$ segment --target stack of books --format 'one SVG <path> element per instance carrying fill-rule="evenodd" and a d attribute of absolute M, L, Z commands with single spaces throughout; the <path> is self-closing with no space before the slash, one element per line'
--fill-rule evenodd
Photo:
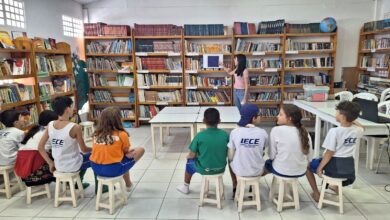
<path fill-rule="evenodd" d="M 285 85 L 298 84 L 310 84 L 323 85 L 328 84 L 330 80 L 328 75 L 324 73 L 320 73 L 317 75 L 308 75 L 292 74 L 286 73 L 284 77 L 284 81 Z"/>
<path fill-rule="evenodd" d="M 139 101 L 142 102 L 182 102 L 181 93 L 179 90 L 176 90 L 172 92 L 164 92 L 150 91 L 146 91 L 142 89 L 139 89 L 138 91 L 139 97 Z"/>
<path fill-rule="evenodd" d="M 232 49 L 232 46 L 229 44 L 208 44 L 196 43 L 185 40 L 185 45 L 187 53 L 205 53 L 214 54 L 227 53 L 231 53 Z"/>
<path fill-rule="evenodd" d="M 286 59 L 285 62 L 285 67 L 288 68 L 321 68 L 325 67 L 332 68 L 334 64 L 334 58 L 332 57 L 319 57 L 315 58 L 297 59 Z"/>
<path fill-rule="evenodd" d="M 249 101 L 252 102 L 270 101 L 280 101 L 281 98 L 280 93 L 281 92 L 257 92 L 253 93 L 250 93 L 249 96 Z"/>
<path fill-rule="evenodd" d="M 251 35 L 256 34 L 256 27 L 254 23 L 240 22 L 234 22 L 233 30 L 235 35 Z"/>
<path fill-rule="evenodd" d="M 131 31 L 130 26 L 126 25 L 104 25 L 103 28 L 103 36 L 129 36 L 131 35 Z"/>
<path fill-rule="evenodd" d="M 192 75 L 190 76 L 186 76 L 186 81 L 187 87 L 195 87 L 193 86 L 205 87 L 214 86 L 212 87 L 219 86 L 230 86 L 231 84 L 231 78 L 229 77 L 203 77 Z"/>
<path fill-rule="evenodd" d="M 182 27 L 171 24 L 163 24 L 155 25 L 151 24 L 146 25 L 134 24 L 135 36 L 166 36 L 179 35 L 183 34 L 181 33 Z"/>
<path fill-rule="evenodd" d="M 177 40 L 162 41 L 160 40 L 143 40 L 141 39 L 136 41 L 136 51 L 139 52 L 172 52 L 177 53 L 181 52 L 181 41 Z"/>
<path fill-rule="evenodd" d="M 201 69 L 202 65 L 202 61 L 197 58 L 185 58 L 185 66 L 186 70 L 196 70 Z"/>
<path fill-rule="evenodd" d="M 35 98 L 33 86 L 29 86 L 21 84 L 13 83 L 11 84 L 4 84 L 0 86 L 0 103 L 3 104 L 13 103 L 22 101 L 26 101 L 31 100 Z"/>
<path fill-rule="evenodd" d="M 97 23 L 84 23 L 84 36 L 103 36 L 103 27 L 107 25 L 107 24 L 99 22 Z"/>
<path fill-rule="evenodd" d="M 36 56 L 36 63 L 38 72 L 67 72 L 67 68 L 65 60 L 65 57 L 62 55 L 58 55 L 56 56 L 45 57 L 43 56 Z"/>
<path fill-rule="evenodd" d="M 31 74 L 31 68 L 30 59 L 26 58 L 14 58 L 12 59 L 4 59 L 1 61 L 0 62 L 0 76 L 23 75 L 27 75 Z"/>
<path fill-rule="evenodd" d="M 364 24 L 363 28 L 364 32 L 368 32 L 381 30 L 390 28 L 390 19 L 383 19 L 385 20 L 373 21 L 364 23 Z"/>
<path fill-rule="evenodd" d="M 280 77 L 279 77 L 275 75 L 269 76 L 257 75 L 259 76 L 250 76 L 249 78 L 249 82 L 251 86 L 268 85 L 279 85 L 280 81 Z"/>
<path fill-rule="evenodd" d="M 291 101 L 295 99 L 297 99 L 298 96 L 303 96 L 304 94 L 304 92 L 302 91 L 291 91 L 287 92 L 284 92 L 284 100 L 287 101 Z"/>
<path fill-rule="evenodd" d="M 137 69 L 140 70 L 180 70 L 182 69 L 181 60 L 179 59 L 170 58 L 158 57 L 137 57 L 136 59 Z"/>
<path fill-rule="evenodd" d="M 236 52 L 280 52 L 282 47 L 283 46 L 279 43 L 263 42 L 254 42 L 238 39 L 237 41 L 236 48 Z"/>
<path fill-rule="evenodd" d="M 98 103 L 114 103 L 115 101 L 112 96 L 111 92 L 104 90 L 94 90 L 93 93 L 92 98 L 93 102 Z"/>
<path fill-rule="evenodd" d="M 130 40 L 116 40 L 114 41 L 92 41 L 90 42 L 86 45 L 87 53 L 106 54 L 126 54 L 131 53 L 132 49 L 132 41 Z"/>
<path fill-rule="evenodd" d="M 375 57 L 369 56 L 363 56 L 361 62 L 361 67 L 364 68 L 370 67 L 383 68 L 387 68 L 388 66 L 390 56 L 387 54 L 379 54 L 379 55 Z"/>
<path fill-rule="evenodd" d="M 130 118 L 135 116 L 133 115 L 135 115 L 133 110 L 129 109 L 122 109 L 120 110 L 121 118 Z M 93 110 L 92 113 L 94 118 L 98 118 L 100 117 L 103 110 L 97 109 Z"/>
<path fill-rule="evenodd" d="M 87 60 L 86 65 L 88 70 L 118 70 L 122 69 L 121 65 L 113 59 L 99 58 L 87 58 Z"/>
<path fill-rule="evenodd" d="M 283 19 L 279 20 L 273 21 L 268 21 L 260 22 L 259 24 L 257 33 L 260 34 L 280 34 L 284 33 L 284 30 L 285 20 Z"/>
<path fill-rule="evenodd" d="M 304 51 L 311 50 L 328 50 L 333 49 L 333 43 L 329 42 L 302 42 L 296 41 L 289 39 L 287 39 L 287 51 L 295 51 L 300 50 Z"/>
<path fill-rule="evenodd" d="M 197 91 L 189 90 L 187 93 L 187 102 L 190 103 L 213 103 L 222 102 L 227 103 L 225 102 L 230 102 L 230 97 L 229 92 L 225 91 Z"/>
<path fill-rule="evenodd" d="M 62 93 L 72 91 L 73 88 L 72 85 L 71 79 L 66 77 L 56 77 L 52 79 L 53 86 L 56 93 Z"/>
<path fill-rule="evenodd" d="M 224 25 L 222 24 L 201 24 L 195 25 L 185 24 L 184 27 L 184 35 L 187 36 L 215 36 L 226 35 L 226 31 Z"/>
<path fill-rule="evenodd" d="M 269 68 L 281 68 L 282 66 L 282 64 L 281 59 L 277 58 L 278 59 L 248 59 L 247 62 L 247 67 L 250 68 L 256 68 L 254 69 L 262 68 L 260 69 Z"/>
<path fill-rule="evenodd" d="M 156 115 L 157 115 L 160 110 L 157 106 L 153 105 L 145 106 L 147 105 L 140 105 L 139 108 L 140 112 L 140 116 L 141 120 L 143 118 L 152 118 Z"/>
<path fill-rule="evenodd" d="M 42 81 L 44 82 L 39 82 L 39 87 L 41 99 L 45 99 L 50 96 L 54 94 L 55 92 L 54 93 L 54 88 L 52 82 L 48 82 Z"/>
<path fill-rule="evenodd" d="M 137 74 L 137 83 L 138 87 L 149 86 L 180 86 L 182 83 L 182 76 L 169 75 L 165 74 Z"/>
<path fill-rule="evenodd" d="M 300 24 L 291 24 L 287 23 L 286 25 L 286 29 L 287 33 L 320 33 L 320 23 L 316 23 Z"/>
<path fill-rule="evenodd" d="M 118 86 L 126 86 L 128 87 L 133 86 L 134 82 L 134 78 L 133 75 L 123 74 L 121 74 L 116 76 L 116 79 Z"/>
<path fill-rule="evenodd" d="M 264 118 L 271 117 L 276 117 L 279 113 L 278 109 L 276 108 L 260 108 L 259 111 L 258 115 L 262 117 L 266 117 Z"/>

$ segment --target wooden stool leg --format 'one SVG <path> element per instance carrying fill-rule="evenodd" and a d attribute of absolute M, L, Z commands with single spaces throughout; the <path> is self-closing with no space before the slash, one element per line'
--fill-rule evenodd
<path fill-rule="evenodd" d="M 6 198 L 9 199 L 11 198 L 12 194 L 11 190 L 9 173 L 6 170 L 3 174 L 4 178 L 4 183 Z"/>
<path fill-rule="evenodd" d="M 318 206 L 319 209 L 322 209 L 323 202 L 326 188 L 327 183 L 328 182 L 324 180 L 322 184 L 320 195 Z"/>
<path fill-rule="evenodd" d="M 220 210 L 222 208 L 221 203 L 221 191 L 219 178 L 216 178 L 215 180 L 216 190 L 216 194 L 217 206 Z"/>
<path fill-rule="evenodd" d="M 241 192 L 239 192 L 238 207 L 238 212 L 242 212 L 242 208 L 244 200 L 244 196 L 245 192 L 246 182 L 243 180 L 241 180 L 239 191 Z"/>
<path fill-rule="evenodd" d="M 126 186 L 124 181 L 123 178 L 120 182 L 121 186 L 121 190 L 122 194 L 123 204 L 127 204 L 127 198 L 128 200 L 127 195 Z"/>
<path fill-rule="evenodd" d="M 275 191 L 276 182 L 276 178 L 274 176 L 272 179 L 269 195 L 269 202 L 271 202 L 272 204 L 273 200 Z"/>
<path fill-rule="evenodd" d="M 112 216 L 115 205 L 114 189 L 114 185 L 111 183 L 109 183 L 109 212 Z"/>
<path fill-rule="evenodd" d="M 282 181 L 280 181 L 279 186 L 278 198 L 277 207 L 277 211 L 280 212 L 281 212 L 283 207 L 284 193 L 284 182 Z"/>
<path fill-rule="evenodd" d="M 234 198 L 234 202 L 238 202 L 239 198 L 239 193 L 241 184 L 241 180 L 237 180 L 237 183 L 236 190 Z"/>
<path fill-rule="evenodd" d="M 16 175 L 15 171 L 14 174 L 20 189 L 20 191 L 23 191 L 24 189 L 24 185 L 20 177 Z"/>
<path fill-rule="evenodd" d="M 31 199 L 32 191 L 31 187 L 27 187 L 26 190 L 26 202 L 27 204 L 31 204 Z"/>
<path fill-rule="evenodd" d="M 342 183 L 341 180 L 338 184 L 339 204 L 339 208 L 340 214 L 343 214 L 343 196 L 342 187 Z"/>
<path fill-rule="evenodd" d="M 78 175 L 77 174 L 76 180 L 78 187 L 78 191 L 80 198 L 84 198 L 84 191 L 80 176 Z"/>
<path fill-rule="evenodd" d="M 225 199 L 224 192 L 224 185 L 222 176 L 220 177 L 219 178 L 219 182 L 221 193 L 220 192 L 221 196 L 221 199 L 224 200 Z"/>
<path fill-rule="evenodd" d="M 255 192 L 255 197 L 254 195 L 255 199 L 257 208 L 257 211 L 261 211 L 261 202 L 260 198 L 261 200 L 260 195 L 260 186 L 259 182 L 257 182 L 252 186 L 256 189 L 254 190 Z"/>
<path fill-rule="evenodd" d="M 100 206 L 100 202 L 102 194 L 102 186 L 103 188 L 102 183 L 101 181 L 98 181 L 98 186 L 96 200 L 96 211 L 99 211 Z"/>
<path fill-rule="evenodd" d="M 72 200 L 73 207 L 76 208 L 77 206 L 77 199 L 75 189 L 75 183 L 73 179 L 72 178 L 68 180 L 70 187 L 71 196 Z"/>
<path fill-rule="evenodd" d="M 293 182 L 292 185 L 293 194 L 293 198 L 295 206 L 295 210 L 299 210 L 300 208 L 299 196 L 298 189 L 298 184 L 297 182 Z"/>
<path fill-rule="evenodd" d="M 61 182 L 57 177 L 55 191 L 54 206 L 57 207 L 58 207 L 59 203 L 59 198 L 61 183 Z"/>
<path fill-rule="evenodd" d="M 201 189 L 200 196 L 199 206 L 203 206 L 204 199 L 205 195 L 206 181 L 206 177 L 202 177 Z"/>
<path fill-rule="evenodd" d="M 46 184 L 44 185 L 47 196 L 48 199 L 51 199 L 51 195 L 50 191 L 49 184 Z"/>

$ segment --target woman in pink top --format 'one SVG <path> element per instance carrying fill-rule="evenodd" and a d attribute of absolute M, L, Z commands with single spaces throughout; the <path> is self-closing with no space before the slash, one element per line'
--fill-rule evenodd
<path fill-rule="evenodd" d="M 247 102 L 249 74 L 247 69 L 246 68 L 246 56 L 240 54 L 236 56 L 234 60 L 236 68 L 232 71 L 232 70 L 228 68 L 224 68 L 226 72 L 230 75 L 234 75 L 234 104 L 238 107 L 239 111 L 241 109 L 241 105 L 245 104 Z"/>

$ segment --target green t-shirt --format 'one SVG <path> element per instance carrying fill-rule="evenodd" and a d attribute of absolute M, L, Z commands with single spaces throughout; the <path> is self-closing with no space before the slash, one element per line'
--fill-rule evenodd
<path fill-rule="evenodd" d="M 195 164 L 197 172 L 203 175 L 210 175 L 222 173 L 224 172 L 227 163 L 226 159 L 228 150 L 227 145 L 229 141 L 229 135 L 223 130 L 216 128 L 207 128 L 207 129 L 197 134 L 189 146 L 189 150 L 197 154 Z"/>

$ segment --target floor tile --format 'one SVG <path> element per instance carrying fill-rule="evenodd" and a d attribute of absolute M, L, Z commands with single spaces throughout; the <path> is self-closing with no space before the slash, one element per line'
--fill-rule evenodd
<path fill-rule="evenodd" d="M 196 199 L 165 199 L 162 206 L 158 216 L 158 219 L 198 219 L 198 200 Z"/>
<path fill-rule="evenodd" d="M 239 220 L 239 215 L 237 211 L 236 205 L 234 204 L 233 200 L 224 200 L 222 205 L 222 209 L 218 209 L 215 205 L 203 205 L 205 206 L 199 208 L 199 219 L 203 219 L 224 220 Z"/>
<path fill-rule="evenodd" d="M 324 219 L 315 205 L 311 202 L 300 202 L 300 210 L 295 210 L 293 207 L 289 208 L 284 208 L 282 212 L 280 213 L 282 217 L 283 220 L 296 220 L 309 219 L 311 220 Z M 276 210 L 276 205 L 274 207 Z"/>
<path fill-rule="evenodd" d="M 131 198 L 162 198 L 165 196 L 169 183 L 140 183 L 139 185 L 138 183 L 134 190 L 131 194 Z"/>
<path fill-rule="evenodd" d="M 240 214 L 240 220 L 260 220 L 258 219 L 280 220 L 282 219 L 281 216 L 272 205 L 272 204 L 267 201 L 268 202 L 262 202 L 261 205 L 261 211 L 257 211 L 255 206 L 252 207 L 248 206 L 244 208 L 243 209 L 243 210 Z"/>
<path fill-rule="evenodd" d="M 366 218 L 370 220 L 379 220 L 388 219 L 390 216 L 389 212 L 390 208 L 390 204 L 366 204 L 358 203 L 360 204 L 355 204 L 357 208 L 361 211 Z"/>
<path fill-rule="evenodd" d="M 0 197 L 0 213 L 8 207 L 12 205 L 13 203 L 19 199 L 21 198 L 19 197 L 13 197 L 9 199 L 7 199 L 4 197 Z M 4 195 L 3 193 L 2 196 Z"/>
<path fill-rule="evenodd" d="M 81 209 L 81 211 L 77 214 L 76 219 L 81 218 L 87 218 L 96 219 L 101 218 L 114 219 L 118 213 L 119 213 L 122 208 L 123 207 L 118 207 L 113 215 L 110 215 L 108 209 L 101 209 L 98 211 L 97 212 L 95 208 L 96 202 L 96 198 L 95 198 L 91 200 Z"/>
<path fill-rule="evenodd" d="M 73 206 L 71 202 L 65 202 L 61 204 L 60 204 L 58 208 L 56 208 L 52 205 L 46 206 L 47 207 L 36 216 L 39 217 L 51 217 L 55 218 L 66 217 L 72 218 L 76 216 L 88 203 L 91 200 L 87 198 L 77 201 L 79 205 L 75 208 L 73 208 Z"/>
<path fill-rule="evenodd" d="M 173 170 L 175 169 L 178 162 L 178 160 L 153 160 L 149 168 L 150 169 L 155 169 L 159 170 L 164 169 L 169 169 Z"/>
<path fill-rule="evenodd" d="M 20 197 L 15 201 L 13 203 L 0 213 L 0 216 L 5 216 L 26 217 L 33 217 L 35 216 L 42 211 L 45 207 L 49 205 L 53 205 L 52 200 L 45 199 L 43 200 L 36 200 L 31 203 L 33 204 L 28 205 L 27 206 L 25 197 Z"/>
<path fill-rule="evenodd" d="M 148 168 L 152 162 L 154 160 L 150 159 L 146 159 L 142 158 L 138 161 L 137 161 L 135 165 L 131 168 L 132 170 L 143 169 L 143 170 L 148 169 Z"/>
<path fill-rule="evenodd" d="M 183 185 L 183 182 L 171 182 L 169 185 L 167 193 L 165 198 L 186 198 L 184 199 L 194 198 L 199 199 L 200 195 L 200 191 L 201 185 L 200 183 L 191 183 L 190 186 L 190 193 L 188 194 L 184 194 L 180 192 L 176 189 L 177 186 L 182 185 Z"/>
<path fill-rule="evenodd" d="M 159 170 L 155 169 L 157 170 L 147 170 L 140 181 L 140 183 L 151 182 L 155 183 L 162 182 L 170 182 L 172 178 L 174 171 L 175 170 Z"/>
<path fill-rule="evenodd" d="M 325 220 L 364 220 L 366 219 L 358 209 L 351 203 L 344 203 L 344 214 L 340 214 L 339 212 L 339 208 L 335 206 L 324 204 L 321 210 L 320 211 L 323 216 L 324 216 Z"/>
<path fill-rule="evenodd" d="M 354 203 L 388 203 L 388 201 L 370 186 L 363 186 L 365 187 L 360 187 L 356 189 L 348 188 L 349 187 L 344 187 L 343 192 L 349 200 L 353 202 Z"/>
<path fill-rule="evenodd" d="M 149 199 L 138 198 L 134 199 L 130 199 L 128 200 L 128 204 L 122 208 L 121 212 L 118 214 L 117 219 L 120 218 L 120 219 L 125 218 L 138 218 L 143 219 L 147 218 L 154 219 L 156 218 L 158 214 L 163 201 L 163 199 Z"/>

